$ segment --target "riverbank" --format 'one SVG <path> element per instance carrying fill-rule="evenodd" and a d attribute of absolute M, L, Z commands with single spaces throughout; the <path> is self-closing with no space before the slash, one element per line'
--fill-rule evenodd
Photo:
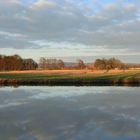
<path fill-rule="evenodd" d="M 132 85 L 140 86 L 140 70 L 129 70 L 125 71 L 119 70 L 113 70 L 108 72 L 104 71 L 100 71 L 82 70 L 49 70 L 43 71 L 39 70 L 35 70 L 33 71 L 22 71 L 4 72 L 0 72 L 0 85 L 10 86 L 11 85 L 62 85 L 60 86 L 71 85 L 79 86 L 88 85 L 96 85 L 100 86 L 105 85 L 126 85 L 130 86 Z"/>

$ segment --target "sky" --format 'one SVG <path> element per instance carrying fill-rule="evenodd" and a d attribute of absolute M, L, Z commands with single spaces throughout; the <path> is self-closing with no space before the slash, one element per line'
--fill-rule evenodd
<path fill-rule="evenodd" d="M 106 58 L 115 57 L 120 59 L 126 62 L 134 62 L 139 63 L 140 57 L 140 0 L 0 0 L 0 54 L 11 55 L 18 54 L 25 58 L 29 58 L 30 57 L 38 61 L 40 57 L 53 58 L 62 58 L 66 61 L 74 61 L 79 58 L 83 59 L 87 62 L 91 62 L 98 58 Z"/>

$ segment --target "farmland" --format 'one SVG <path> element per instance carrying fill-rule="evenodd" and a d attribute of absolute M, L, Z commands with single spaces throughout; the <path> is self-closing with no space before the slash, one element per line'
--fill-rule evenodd
<path fill-rule="evenodd" d="M 134 70 L 124 70 L 126 71 L 120 70 L 111 70 L 108 72 L 101 70 L 42 70 L 24 71 L 16 71 L 4 72 L 0 72 L 0 84 L 3 85 L 140 85 L 140 70 L 138 69 Z"/>

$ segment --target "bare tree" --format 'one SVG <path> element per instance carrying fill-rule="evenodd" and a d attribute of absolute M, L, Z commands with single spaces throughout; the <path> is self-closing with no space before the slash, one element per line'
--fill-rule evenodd
<path fill-rule="evenodd" d="M 80 69 L 84 69 L 86 66 L 84 63 L 84 61 L 80 59 L 78 59 L 76 64 L 76 68 Z"/>
<path fill-rule="evenodd" d="M 58 68 L 60 69 L 64 69 L 65 65 L 63 61 L 64 60 L 59 59 L 57 62 Z"/>
<path fill-rule="evenodd" d="M 46 58 L 42 57 L 41 57 L 39 61 L 39 67 L 43 69 L 46 69 Z"/>

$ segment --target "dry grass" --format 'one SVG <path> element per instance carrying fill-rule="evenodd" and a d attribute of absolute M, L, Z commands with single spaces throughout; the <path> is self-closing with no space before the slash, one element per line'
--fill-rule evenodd
<path fill-rule="evenodd" d="M 62 74 L 66 75 L 64 74 L 77 75 L 106 75 L 110 74 L 108 75 L 113 74 L 127 73 L 132 72 L 140 72 L 140 69 L 131 69 L 129 70 L 124 70 L 126 71 L 120 70 L 111 70 L 108 72 L 107 72 L 104 70 L 35 70 L 19 71 L 8 71 L 0 72 L 0 74 Z"/>
<path fill-rule="evenodd" d="M 51 85 L 68 85 L 66 84 L 73 85 L 80 85 L 93 84 L 104 85 L 108 84 L 112 85 L 117 84 L 133 84 L 140 85 L 140 70 L 137 69 L 133 70 L 135 69 L 131 70 L 125 70 L 127 71 L 119 70 L 111 70 L 108 72 L 101 70 L 42 70 L 22 71 L 16 71 L 4 72 L 0 72 L 0 83 L 4 85 L 16 84 L 19 85 Z"/>

